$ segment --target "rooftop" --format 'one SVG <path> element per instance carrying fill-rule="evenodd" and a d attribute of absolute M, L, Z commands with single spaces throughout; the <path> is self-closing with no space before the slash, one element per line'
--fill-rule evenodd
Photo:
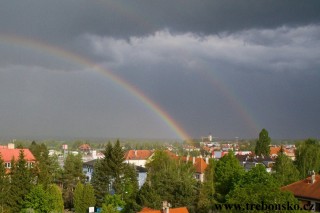
<path fill-rule="evenodd" d="M 315 175 L 315 181 L 316 182 L 312 183 L 311 177 L 295 182 L 289 185 L 285 186 L 281 188 L 282 190 L 291 191 L 294 195 L 296 197 L 301 198 L 305 198 L 315 200 L 319 200 L 320 202 L 320 175 Z"/>
<path fill-rule="evenodd" d="M 189 212 L 186 207 L 181 207 L 179 208 L 171 208 L 169 209 L 169 213 L 189 213 Z M 164 212 L 160 210 L 156 210 L 149 208 L 146 207 L 144 208 L 139 212 L 137 213 L 162 213 Z"/>
<path fill-rule="evenodd" d="M 6 147 L 5 148 L 1 147 L 0 148 L 0 154 L 4 162 L 9 162 L 14 158 L 16 160 L 18 160 L 20 152 L 20 150 L 22 150 L 24 152 L 25 160 L 30 161 L 35 161 L 35 158 L 29 149 L 14 149 L 10 149 Z"/>
<path fill-rule="evenodd" d="M 130 150 L 126 152 L 125 157 L 126 160 L 145 160 L 149 158 L 153 153 L 153 151 L 149 150 Z"/>

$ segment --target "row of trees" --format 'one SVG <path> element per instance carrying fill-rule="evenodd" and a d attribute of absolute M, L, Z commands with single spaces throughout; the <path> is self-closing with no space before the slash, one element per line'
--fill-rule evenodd
<path fill-rule="evenodd" d="M 161 201 L 169 201 L 173 207 L 187 206 L 190 212 L 205 213 L 216 210 L 215 205 L 219 203 L 230 204 L 241 204 L 244 209 L 246 203 L 261 204 L 262 202 L 267 205 L 284 204 L 288 202 L 293 205 L 299 203 L 291 193 L 280 191 L 281 184 L 276 177 L 268 173 L 264 166 L 260 165 L 247 172 L 243 168 L 233 153 L 231 152 L 223 157 L 218 161 L 211 159 L 205 173 L 205 181 L 202 183 L 196 181 L 194 177 L 194 169 L 192 163 L 170 158 L 165 151 L 157 151 L 154 156 L 153 161 L 148 164 L 148 176 L 146 182 L 138 193 L 137 200 L 140 205 L 157 209 L 161 208 Z"/>
<path fill-rule="evenodd" d="M 43 144 L 38 144 L 34 142 L 28 147 L 36 159 L 36 163 L 31 166 L 26 163 L 23 149 L 21 149 L 18 159 L 12 159 L 10 171 L 6 169 L 0 154 L 0 213 L 6 212 L 10 213 L 21 212 L 63 212 L 65 208 L 76 208 L 79 213 L 86 213 L 89 206 L 95 206 L 95 201 L 94 192 L 91 185 L 83 185 L 85 178 L 82 169 L 82 161 L 81 156 L 67 155 L 62 169 L 56 156 L 50 156 L 47 147 Z"/>
<path fill-rule="evenodd" d="M 11 168 L 8 174 L 1 156 L 0 157 L 0 212 L 29 212 L 35 210 L 38 212 L 60 212 L 64 209 L 63 205 L 62 194 L 60 188 L 55 184 L 48 183 L 43 185 L 41 174 L 37 173 L 38 169 L 38 165 L 32 168 L 28 168 L 27 163 L 25 159 L 23 150 L 21 150 L 18 159 L 11 161 Z"/>
<path fill-rule="evenodd" d="M 273 204 L 289 202 L 293 204 L 298 202 L 290 193 L 282 192 L 280 187 L 305 177 L 310 170 L 320 171 L 320 149 L 318 141 L 309 139 L 297 145 L 296 162 L 290 159 L 281 151 L 274 165 L 272 174 L 267 173 L 264 167 L 258 166 L 247 173 L 232 153 L 224 156 L 218 161 L 211 159 L 206 171 L 204 183 L 197 182 L 194 177 L 194 167 L 191 162 L 186 162 L 181 159 L 172 158 L 164 151 L 156 151 L 152 161 L 147 164 L 148 174 L 146 182 L 139 191 L 136 172 L 133 166 L 124 163 L 124 152 L 118 140 L 114 145 L 109 142 L 104 151 L 105 158 L 96 162 L 91 184 L 85 184 L 85 178 L 83 173 L 81 156 L 68 155 L 65 160 L 64 167 L 60 168 L 56 157 L 49 157 L 46 145 L 33 143 L 29 147 L 38 161 L 32 168 L 28 168 L 21 150 L 18 161 L 12 161 L 12 167 L 9 174 L 7 174 L 0 156 L 0 212 L 61 212 L 63 208 L 74 208 L 77 213 L 87 212 L 88 206 L 97 206 L 102 208 L 102 213 L 119 212 L 121 207 L 121 212 L 137 212 L 144 206 L 160 209 L 162 201 L 169 201 L 173 207 L 187 206 L 190 212 L 208 212 L 214 209 L 216 203 L 234 204 L 257 203 Z M 258 139 L 262 141 L 271 141 L 266 130 Z M 265 144 L 258 149 L 264 150 Z M 267 155 L 262 150 L 261 155 Z"/>
<path fill-rule="evenodd" d="M 95 194 L 97 203 L 97 206 L 105 208 L 113 208 L 113 211 L 116 211 L 116 207 L 121 206 L 124 212 L 135 212 L 141 208 L 136 202 L 136 197 L 139 189 L 136 171 L 133 165 L 130 165 L 124 162 L 124 151 L 120 145 L 119 139 L 114 145 L 114 146 L 109 142 L 104 151 L 105 158 L 97 161 L 95 165 L 91 183 L 94 189 Z M 112 206 L 107 201 L 114 200 L 118 200 L 117 197 L 121 197 L 121 204 L 118 202 L 113 202 L 119 204 Z M 115 197 L 107 197 L 111 194 L 115 196 Z"/>
<path fill-rule="evenodd" d="M 286 185 L 301 179 L 305 178 L 310 175 L 311 171 L 320 172 L 320 144 L 318 140 L 312 139 L 307 139 L 306 141 L 300 142 L 296 144 L 295 159 L 294 161 L 288 157 L 282 146 L 280 151 L 273 167 L 275 177 L 281 182 L 281 185 Z M 270 150 L 271 139 L 267 130 L 263 129 L 262 130 L 259 135 L 259 139 L 257 141 L 255 149 L 255 154 L 259 156 L 269 156 Z"/>

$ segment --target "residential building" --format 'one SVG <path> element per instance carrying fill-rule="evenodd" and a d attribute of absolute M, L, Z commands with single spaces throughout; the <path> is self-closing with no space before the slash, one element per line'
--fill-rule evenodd
<path fill-rule="evenodd" d="M 247 172 L 257 165 L 260 164 L 264 166 L 265 166 L 267 172 L 271 172 L 272 171 L 272 167 L 274 163 L 274 160 L 271 158 L 267 156 L 261 156 L 245 155 L 241 155 L 237 154 L 236 157 L 239 161 L 240 165 L 244 167 Z"/>
<path fill-rule="evenodd" d="M 313 174 L 305 179 L 298 181 L 288 185 L 281 188 L 283 190 L 292 192 L 296 198 L 300 201 L 300 206 L 306 205 L 311 206 L 311 205 L 315 208 L 311 211 L 320 212 L 320 175 L 316 174 L 313 171 Z"/>
<path fill-rule="evenodd" d="M 295 160 L 295 146 L 293 145 L 288 145 L 286 146 L 271 146 L 270 149 L 270 157 L 272 158 L 276 158 L 278 155 L 281 149 L 282 148 L 285 155 L 289 157 L 291 160 Z"/>
<path fill-rule="evenodd" d="M 194 177 L 199 181 L 203 182 L 204 181 L 204 177 L 205 171 L 209 163 L 209 157 L 203 158 L 202 156 L 196 157 L 190 157 L 189 155 L 186 157 L 177 156 L 177 155 L 169 151 L 166 151 L 170 157 L 175 158 L 173 159 L 181 160 L 187 163 L 188 162 L 192 162 L 193 166 L 194 164 L 195 170 Z"/>
<path fill-rule="evenodd" d="M 135 166 L 137 174 L 138 182 L 139 189 L 141 188 L 146 181 L 147 175 L 147 169 L 145 167 L 139 166 Z"/>
<path fill-rule="evenodd" d="M 0 154 L 4 162 L 5 168 L 6 168 L 8 172 L 11 168 L 12 167 L 11 162 L 14 158 L 15 161 L 18 160 L 21 149 L 22 150 L 24 154 L 24 157 L 27 162 L 28 167 L 32 167 L 36 160 L 35 158 L 29 149 L 23 149 L 15 148 L 15 147 L 13 143 L 9 143 L 7 146 L 1 146 L 0 149 Z"/>
<path fill-rule="evenodd" d="M 152 156 L 153 152 L 152 150 L 130 150 L 125 153 L 125 161 L 128 163 L 133 164 L 137 166 L 145 167 L 146 164 L 150 157 Z"/>
<path fill-rule="evenodd" d="M 97 159 L 96 159 L 86 162 L 83 163 L 83 173 L 84 173 L 86 177 L 86 181 L 89 182 L 91 181 L 95 165 Z M 141 188 L 144 183 L 145 183 L 147 175 L 147 169 L 144 167 L 134 165 L 136 170 L 137 175 L 138 183 L 139 188 Z"/>
<path fill-rule="evenodd" d="M 194 174 L 196 179 L 201 182 L 205 181 L 204 180 L 205 171 L 209 163 L 209 161 L 208 163 L 209 158 L 206 158 L 206 162 L 203 158 L 193 158 L 193 164 L 195 168 L 195 174 Z"/>
<path fill-rule="evenodd" d="M 212 155 L 214 159 L 219 159 L 223 157 L 223 156 L 228 154 L 228 151 L 213 151 Z"/>
<path fill-rule="evenodd" d="M 86 162 L 83 163 L 83 171 L 86 177 L 86 181 L 89 182 L 91 181 L 94 168 L 94 165 L 96 161 L 96 159 Z"/>
<path fill-rule="evenodd" d="M 90 153 L 91 149 L 91 146 L 88 144 L 83 144 L 78 147 L 78 148 L 80 152 L 85 153 Z"/>

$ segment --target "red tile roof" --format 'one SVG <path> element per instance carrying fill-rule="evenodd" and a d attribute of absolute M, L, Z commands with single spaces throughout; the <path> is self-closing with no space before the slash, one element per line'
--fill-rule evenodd
<path fill-rule="evenodd" d="M 194 166 L 196 170 L 197 173 L 204 173 L 206 168 L 207 168 L 208 165 L 207 164 L 204 159 L 200 157 L 196 157 L 195 160 Z M 185 161 L 193 162 L 193 157 L 189 157 L 187 161 L 187 157 L 183 156 L 183 157 L 178 156 L 173 153 L 169 151 L 166 151 L 167 154 L 171 157 L 175 159 L 182 159 L 180 160 L 187 162 Z"/>
<path fill-rule="evenodd" d="M 197 173 L 204 173 L 206 168 L 207 168 L 208 165 L 207 164 L 203 158 L 197 158 L 195 159 L 195 163 L 194 165 Z"/>
<path fill-rule="evenodd" d="M 171 208 L 169 209 L 169 213 L 189 213 L 189 212 L 186 207 L 181 207 L 179 208 Z M 163 211 L 159 210 L 155 210 L 148 208 L 144 207 L 146 208 L 144 208 L 139 212 L 137 213 L 163 213 Z"/>
<path fill-rule="evenodd" d="M 35 161 L 35 158 L 29 149 L 16 149 L 0 148 L 0 153 L 4 162 L 10 162 L 12 159 L 13 157 L 16 161 L 19 157 L 20 150 L 23 150 L 24 152 L 25 157 L 26 161 Z"/>
<path fill-rule="evenodd" d="M 311 177 L 309 177 L 306 179 L 298 181 L 289 185 L 285 186 L 281 188 L 282 190 L 291 191 L 294 195 L 295 197 L 302 198 L 306 198 L 320 201 L 320 175 L 316 175 L 315 178 L 315 182 L 313 183 L 311 183 Z"/>
<path fill-rule="evenodd" d="M 154 210 L 150 208 L 145 207 L 139 212 L 137 213 L 159 213 L 162 211 L 158 210 Z"/>
<path fill-rule="evenodd" d="M 153 151 L 149 150 L 130 150 L 126 152 L 125 157 L 126 160 L 147 160 L 153 153 Z"/>
<path fill-rule="evenodd" d="M 79 146 L 79 149 L 82 150 L 90 150 L 91 148 L 89 144 L 83 144 Z"/>
<path fill-rule="evenodd" d="M 270 155 L 278 155 L 278 154 L 281 149 L 281 147 L 270 147 Z"/>

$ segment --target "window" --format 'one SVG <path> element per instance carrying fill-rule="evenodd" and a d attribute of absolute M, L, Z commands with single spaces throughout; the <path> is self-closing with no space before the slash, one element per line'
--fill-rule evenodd
<path fill-rule="evenodd" d="M 5 168 L 11 168 L 11 163 L 7 162 L 6 164 L 5 162 Z"/>
<path fill-rule="evenodd" d="M 197 180 L 200 180 L 200 174 L 197 174 L 195 175 Z"/>
<path fill-rule="evenodd" d="M 28 168 L 32 168 L 33 166 L 33 162 L 27 162 L 27 166 Z"/>

